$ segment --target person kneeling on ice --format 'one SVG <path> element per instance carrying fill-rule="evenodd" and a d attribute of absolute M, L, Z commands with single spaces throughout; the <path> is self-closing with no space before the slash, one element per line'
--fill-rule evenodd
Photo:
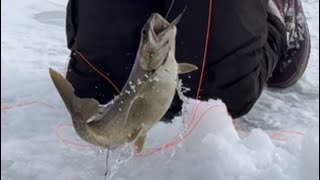
<path fill-rule="evenodd" d="M 70 60 L 66 77 L 74 87 L 76 95 L 81 98 L 94 98 L 101 104 L 105 104 L 114 98 L 125 84 L 131 71 L 139 44 L 141 28 L 152 13 L 157 12 L 164 16 L 170 22 L 187 7 L 182 19 L 177 26 L 176 56 L 177 62 L 187 62 L 200 68 L 193 72 L 180 76 L 184 86 L 191 89 L 185 95 L 192 98 L 203 100 L 219 98 L 225 103 L 232 117 L 236 118 L 244 115 L 249 112 L 258 99 L 265 85 L 275 88 L 286 88 L 296 83 L 303 74 L 308 62 L 310 51 L 310 36 L 306 20 L 300 0 L 243 0 L 239 1 L 227 0 L 188 0 L 141 0 L 137 1 L 127 0 L 81 1 L 69 0 L 67 7 L 66 26 L 66 31 L 68 47 L 71 51 Z M 168 122 L 181 113 L 182 102 L 176 94 L 170 108 L 161 121 Z"/>

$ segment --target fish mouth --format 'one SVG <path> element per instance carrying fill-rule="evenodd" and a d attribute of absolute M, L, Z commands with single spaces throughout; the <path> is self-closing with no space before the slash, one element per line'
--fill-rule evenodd
<path fill-rule="evenodd" d="M 168 29 L 169 26 L 176 26 L 179 22 L 183 15 L 186 9 L 187 8 L 185 8 L 182 13 L 177 16 L 171 23 L 169 22 L 159 14 L 157 13 L 153 13 L 150 20 L 150 28 L 154 33 L 154 34 L 158 36 L 159 34 L 167 29 Z"/>
<path fill-rule="evenodd" d="M 158 36 L 167 29 L 170 25 L 170 23 L 160 15 L 156 13 L 155 12 L 152 16 L 150 24 L 150 29 L 153 33 L 154 35 Z"/>
<path fill-rule="evenodd" d="M 154 13 L 149 20 L 149 21 L 145 26 L 143 29 L 142 34 L 143 36 L 147 36 L 147 39 L 151 40 L 150 41 L 155 43 L 161 41 L 165 35 L 171 28 L 170 29 L 171 24 L 159 14 L 158 13 Z"/>
<path fill-rule="evenodd" d="M 179 22 L 183 15 L 186 9 L 186 6 L 182 13 L 179 14 L 171 23 L 169 22 L 159 14 L 158 13 L 154 13 L 152 14 L 150 19 L 149 22 L 151 30 L 153 31 L 155 35 L 158 35 L 165 30 L 170 26 L 176 26 Z"/>
<path fill-rule="evenodd" d="M 153 13 L 148 21 L 143 28 L 141 34 L 141 49 L 140 53 L 141 57 L 140 64 L 142 68 L 147 71 L 150 70 L 154 70 L 158 68 L 165 63 L 171 49 L 174 49 L 175 43 L 176 29 L 176 25 L 179 20 L 181 16 L 178 17 L 178 20 L 174 20 L 174 21 L 170 23 L 163 17 L 157 13 Z"/>

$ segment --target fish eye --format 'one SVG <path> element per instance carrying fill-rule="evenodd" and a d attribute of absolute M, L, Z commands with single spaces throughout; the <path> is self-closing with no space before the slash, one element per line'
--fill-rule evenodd
<path fill-rule="evenodd" d="M 147 33 L 145 29 L 142 30 L 142 35 L 146 35 L 146 33 Z"/>

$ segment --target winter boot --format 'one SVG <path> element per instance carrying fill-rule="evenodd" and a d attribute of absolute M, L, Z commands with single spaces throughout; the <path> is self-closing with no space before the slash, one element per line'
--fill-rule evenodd
<path fill-rule="evenodd" d="M 310 41 L 310 36 L 308 27 L 307 23 L 300 0 L 269 0 L 269 8 L 272 14 L 278 16 L 285 25 L 287 30 L 288 50 L 286 54 L 280 59 L 273 72 L 271 77 L 268 79 L 267 84 L 269 87 L 280 88 L 285 88 L 290 86 L 296 83 L 300 78 L 303 74 L 307 66 L 311 48 Z"/>

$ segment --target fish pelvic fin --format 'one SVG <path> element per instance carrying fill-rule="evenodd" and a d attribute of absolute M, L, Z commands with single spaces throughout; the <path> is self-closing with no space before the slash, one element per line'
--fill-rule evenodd
<path fill-rule="evenodd" d="M 141 127 L 137 129 L 134 129 L 132 133 L 128 135 L 128 142 L 131 142 L 137 139 L 137 138 L 140 134 L 142 130 L 142 127 Z"/>
<path fill-rule="evenodd" d="M 135 146 L 135 153 L 138 154 L 142 152 L 143 148 L 145 143 L 146 135 L 140 135 L 137 139 L 134 144 Z"/>

